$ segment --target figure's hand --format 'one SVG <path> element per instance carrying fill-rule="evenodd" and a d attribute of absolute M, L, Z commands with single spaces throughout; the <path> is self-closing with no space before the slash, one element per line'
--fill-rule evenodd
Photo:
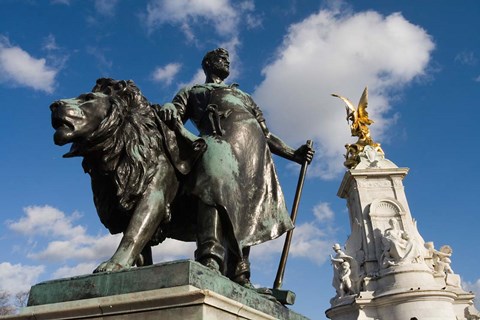
<path fill-rule="evenodd" d="M 159 115 L 161 120 L 168 124 L 170 124 L 176 120 L 178 116 L 177 110 L 175 106 L 171 103 L 165 103 L 159 110 Z"/>
<path fill-rule="evenodd" d="M 306 144 L 304 144 L 296 150 L 295 149 L 294 156 L 294 161 L 300 164 L 302 164 L 306 161 L 307 161 L 309 165 L 313 159 L 315 152 L 313 148 Z"/>

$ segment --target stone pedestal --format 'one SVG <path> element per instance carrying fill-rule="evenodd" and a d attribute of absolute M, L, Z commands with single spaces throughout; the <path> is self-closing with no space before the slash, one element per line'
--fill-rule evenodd
<path fill-rule="evenodd" d="M 19 315 L 7 317 L 5 319 L 111 319 L 144 319 L 207 319 L 211 320 L 256 319 L 308 320 L 307 318 L 294 312 L 268 297 L 238 285 L 193 261 L 184 260 L 140 268 L 136 268 L 126 271 L 88 275 L 45 282 L 32 287 L 28 305 Z"/>
<path fill-rule="evenodd" d="M 344 252 L 337 243 L 334 247 L 336 254 L 331 260 L 334 267 L 334 284 L 337 294 L 331 301 L 332 307 L 326 311 L 327 317 L 333 320 L 375 320 L 379 319 L 398 320 L 448 320 L 471 319 L 467 314 L 476 311 L 473 306 L 474 295 L 466 292 L 461 288 L 460 277 L 454 273 L 450 267 L 451 247 L 443 246 L 439 251 L 435 249 L 432 242 L 426 243 L 418 231 L 416 223 L 410 212 L 402 180 L 408 173 L 408 168 L 400 168 L 379 154 L 373 158 L 360 154 L 361 161 L 355 168 L 347 171 L 338 192 L 338 196 L 347 200 L 351 230 L 351 234 L 346 242 Z"/>

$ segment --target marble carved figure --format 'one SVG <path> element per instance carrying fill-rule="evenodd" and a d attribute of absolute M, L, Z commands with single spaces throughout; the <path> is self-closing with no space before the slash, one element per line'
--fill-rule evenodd
<path fill-rule="evenodd" d="M 444 245 L 438 250 L 433 249 L 433 261 L 434 271 L 438 273 L 447 273 L 452 274 L 454 273 L 451 267 L 451 260 L 450 258 L 452 254 L 452 250 L 450 246 L 446 245 Z"/>
<path fill-rule="evenodd" d="M 419 262 L 422 258 L 422 254 L 415 241 L 406 231 L 402 230 L 398 222 L 395 218 L 390 218 L 389 223 L 390 227 L 385 230 L 382 240 L 383 247 L 382 262 L 382 266 L 386 268 L 395 265 L 413 263 Z"/>
<path fill-rule="evenodd" d="M 332 285 L 335 289 L 337 293 L 336 297 L 333 299 L 344 298 L 342 297 L 358 293 L 360 289 L 361 278 L 357 262 L 354 258 L 348 255 L 343 251 L 338 243 L 332 247 L 335 252 L 335 256 L 330 255 L 330 259 L 334 270 L 334 275 Z"/>

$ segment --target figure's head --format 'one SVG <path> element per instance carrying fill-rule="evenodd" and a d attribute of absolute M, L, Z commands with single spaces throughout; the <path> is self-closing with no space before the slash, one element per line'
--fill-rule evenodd
<path fill-rule="evenodd" d="M 398 228 L 398 221 L 394 218 L 390 218 L 389 221 L 388 221 L 391 228 L 396 229 Z"/>
<path fill-rule="evenodd" d="M 217 48 L 217 49 L 207 52 L 202 61 L 202 67 L 207 77 L 215 75 L 223 80 L 227 78 L 230 72 L 229 69 L 230 62 L 229 59 L 229 54 L 227 50 L 222 48 Z"/>
<path fill-rule="evenodd" d="M 332 248 L 335 252 L 337 252 L 341 250 L 341 246 L 337 243 L 336 242 Z"/>

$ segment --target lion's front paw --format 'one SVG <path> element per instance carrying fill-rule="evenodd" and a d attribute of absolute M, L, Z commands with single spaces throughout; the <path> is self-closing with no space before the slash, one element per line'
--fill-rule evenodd
<path fill-rule="evenodd" d="M 93 272 L 94 273 L 107 272 L 118 271 L 126 269 L 128 269 L 128 267 L 120 264 L 120 263 L 109 260 L 100 264 Z"/>

